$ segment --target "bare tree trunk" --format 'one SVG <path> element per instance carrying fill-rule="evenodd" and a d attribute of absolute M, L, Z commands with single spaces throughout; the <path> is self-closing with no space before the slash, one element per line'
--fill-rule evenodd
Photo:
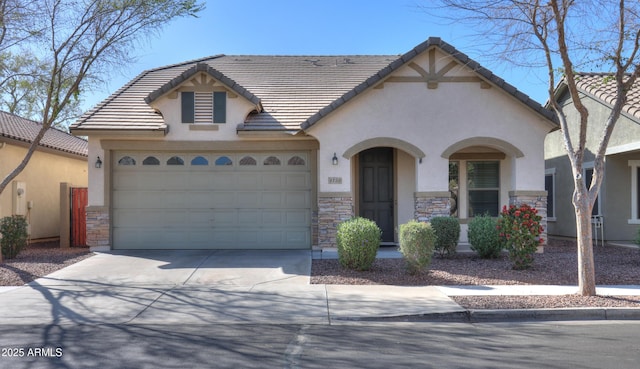
<path fill-rule="evenodd" d="M 578 271 L 578 294 L 585 296 L 596 296 L 595 270 L 593 251 L 591 213 L 592 209 L 587 195 L 581 195 L 578 186 L 582 184 L 576 183 L 576 188 L 574 196 L 574 206 L 576 215 L 577 243 Z"/>

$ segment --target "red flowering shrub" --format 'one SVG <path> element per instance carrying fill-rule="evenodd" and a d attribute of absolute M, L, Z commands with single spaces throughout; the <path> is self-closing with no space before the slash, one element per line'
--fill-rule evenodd
<path fill-rule="evenodd" d="M 509 257 L 513 264 L 513 268 L 518 270 L 527 269 L 532 265 L 534 253 L 536 252 L 537 248 L 544 240 L 538 236 L 543 232 L 543 228 L 540 224 L 541 216 L 537 215 L 537 210 L 525 204 L 518 207 L 511 205 L 508 209 L 505 205 L 498 220 L 497 228 L 505 249 L 509 252 Z"/>

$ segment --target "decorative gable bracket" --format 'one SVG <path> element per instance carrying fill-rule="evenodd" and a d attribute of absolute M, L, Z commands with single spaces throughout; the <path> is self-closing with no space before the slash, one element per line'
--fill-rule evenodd
<path fill-rule="evenodd" d="M 475 76 L 446 76 L 446 74 L 456 67 L 460 65 L 457 61 L 451 61 L 443 67 L 436 71 L 436 49 L 433 48 L 428 51 L 429 65 L 429 70 L 427 71 L 415 62 L 411 62 L 407 65 L 419 74 L 419 76 L 393 76 L 388 78 L 383 82 L 416 83 L 426 83 L 428 89 L 437 89 L 440 82 L 441 83 L 458 83 L 462 82 L 467 83 L 480 83 L 480 87 L 483 89 L 487 89 L 491 88 L 491 85 L 479 77 Z"/>

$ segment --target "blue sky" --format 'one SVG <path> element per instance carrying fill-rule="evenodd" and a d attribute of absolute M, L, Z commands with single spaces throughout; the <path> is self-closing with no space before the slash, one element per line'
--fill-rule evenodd
<path fill-rule="evenodd" d="M 94 93 L 85 97 L 84 109 L 88 109 L 98 103 L 144 70 L 216 54 L 239 55 L 245 54 L 296 55 L 403 54 L 432 36 L 440 37 L 542 104 L 546 101 L 546 80 L 544 70 L 519 69 L 490 55 L 490 45 L 480 45 L 470 29 L 462 23 L 448 24 L 443 20 L 434 17 L 419 8 L 420 0 L 209 0 L 199 18 L 185 18 L 171 22 L 157 35 L 151 36 L 134 50 L 138 61 L 109 76 L 108 84 Z"/>

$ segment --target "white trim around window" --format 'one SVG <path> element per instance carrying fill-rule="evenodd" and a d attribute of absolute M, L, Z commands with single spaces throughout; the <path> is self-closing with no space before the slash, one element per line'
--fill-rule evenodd
<path fill-rule="evenodd" d="M 638 176 L 640 172 L 640 160 L 628 160 L 628 166 L 630 167 L 631 199 L 630 217 L 628 220 L 628 224 L 640 224 L 639 208 L 638 203 L 640 195 L 640 184 L 638 180 Z"/>
<path fill-rule="evenodd" d="M 551 214 L 554 216 L 548 216 L 546 221 L 556 221 L 556 168 L 550 168 L 545 170 L 545 186 L 546 184 L 547 175 L 551 177 L 551 183 L 550 192 L 547 188 L 547 198 L 551 201 L 547 201 L 547 214 Z M 549 202 L 551 208 L 549 210 Z"/>

